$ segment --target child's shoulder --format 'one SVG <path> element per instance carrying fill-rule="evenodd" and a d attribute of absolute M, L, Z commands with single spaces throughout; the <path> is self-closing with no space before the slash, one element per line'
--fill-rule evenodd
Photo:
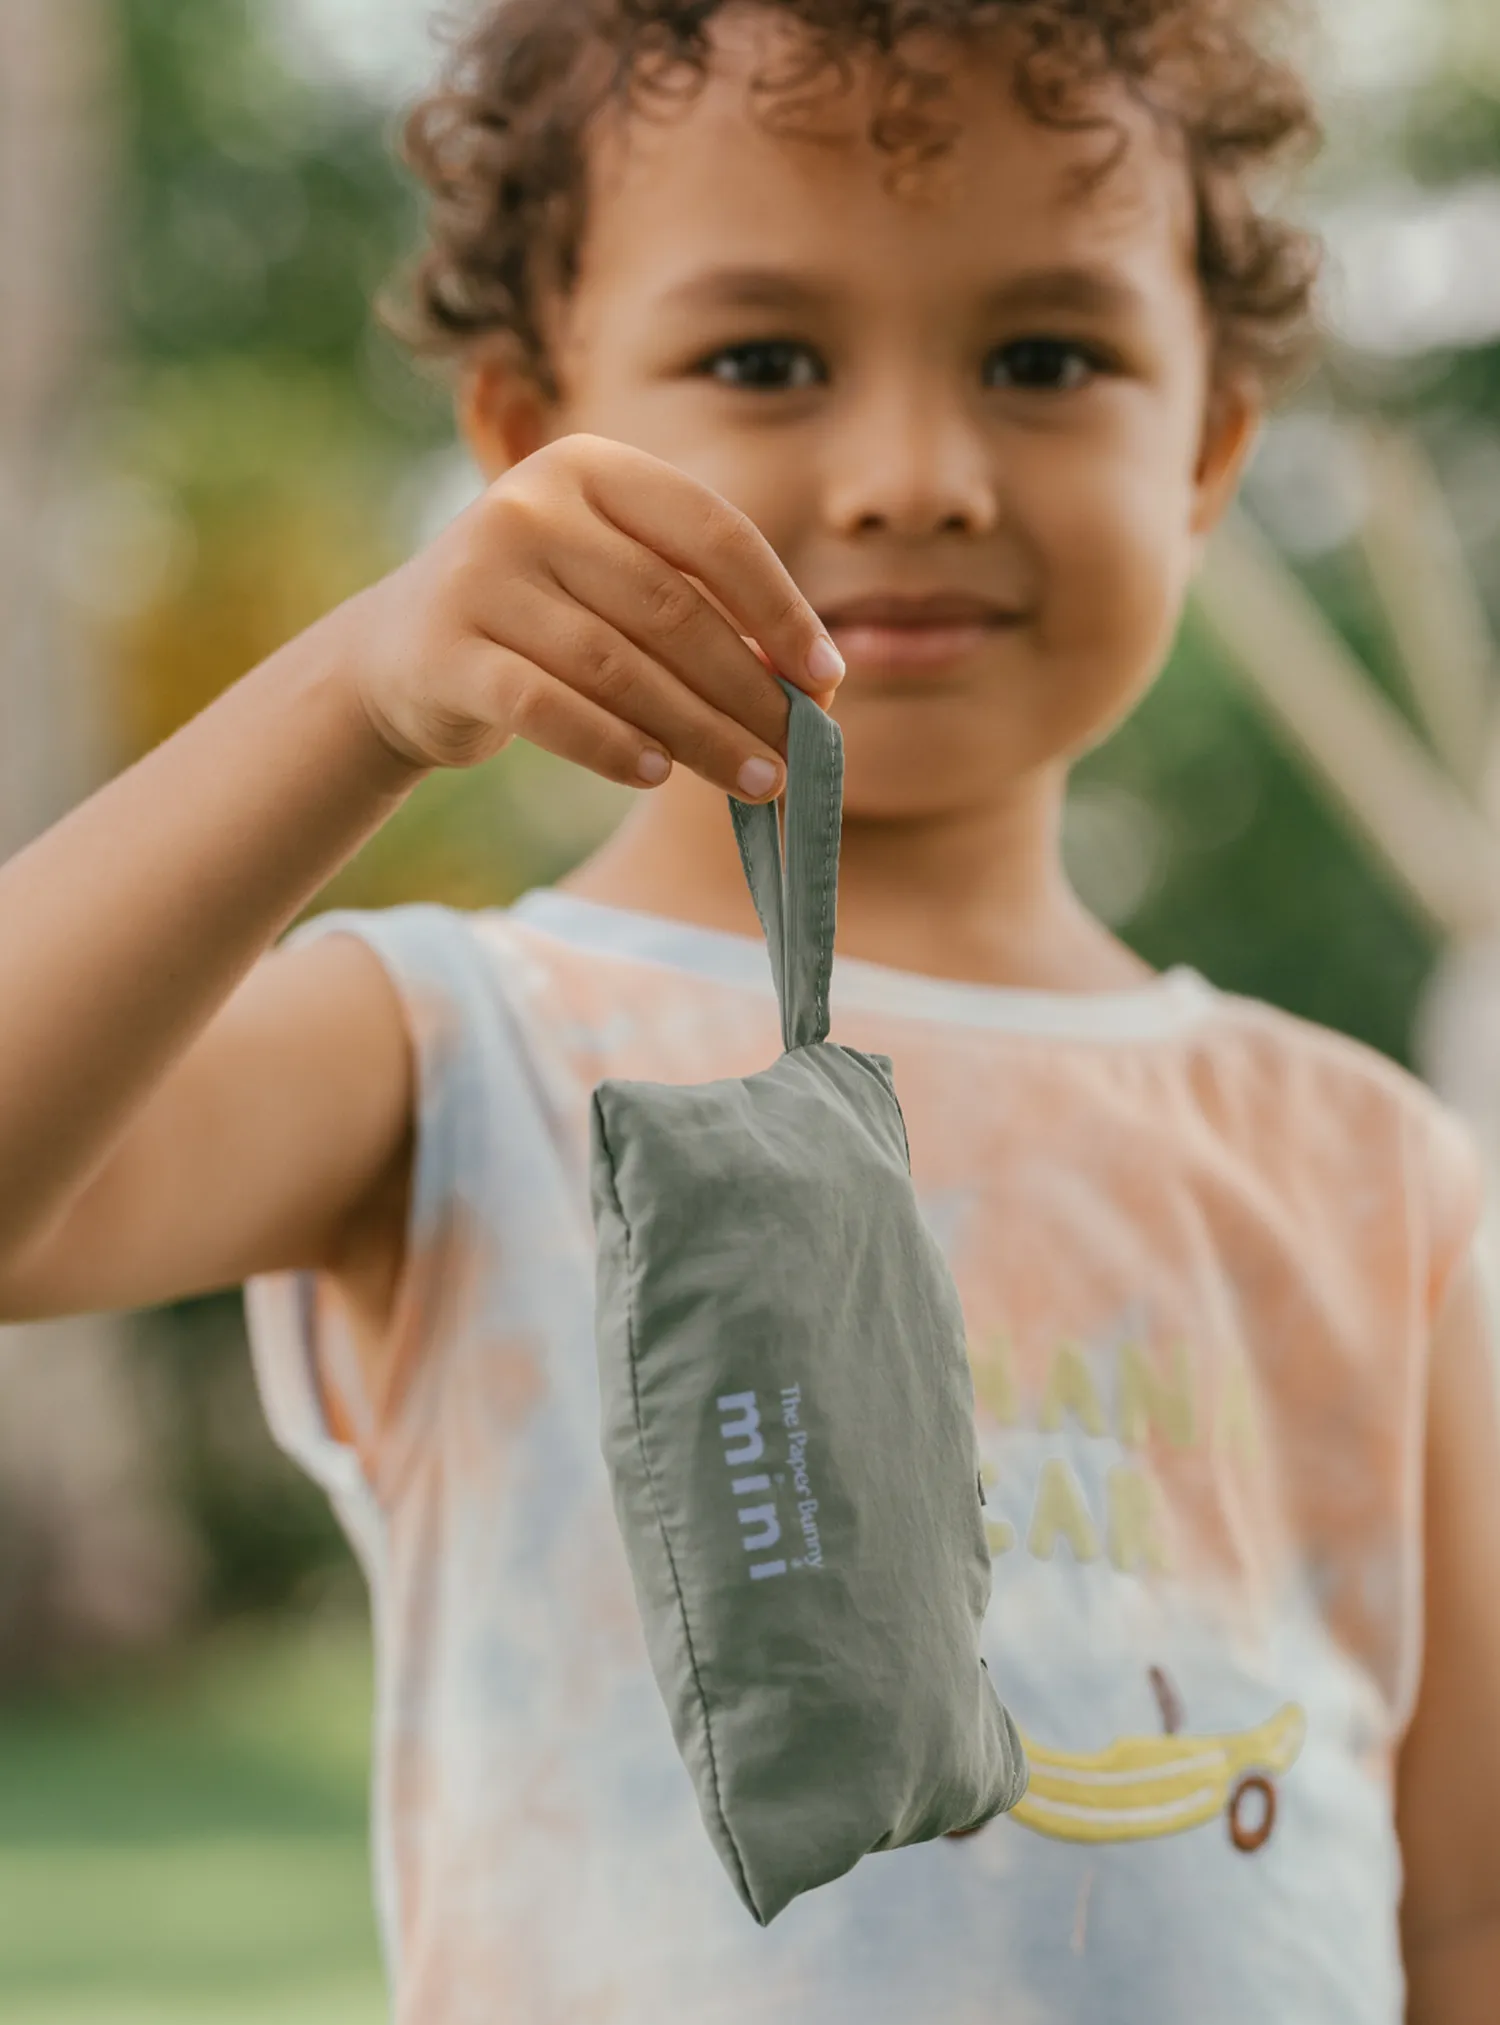
<path fill-rule="evenodd" d="M 1444 1119 L 1457 1126 L 1456 1116 L 1415 1074 L 1370 1044 L 1262 1000 L 1210 987 L 1206 995 L 1209 1014 L 1201 1033 L 1206 1051 L 1229 1061 L 1254 1082 L 1262 1097 L 1281 1090 L 1297 1098 L 1317 1092 L 1324 1098 L 1349 1105 Z"/>
<path fill-rule="evenodd" d="M 1233 1137 L 1263 1149 L 1280 1148 L 1279 1167 L 1295 1164 L 1327 1186 L 1367 1190 L 1384 1179 L 1446 1207 L 1442 1213 L 1469 1222 L 1482 1192 L 1482 1164 L 1476 1141 L 1464 1120 L 1411 1072 L 1371 1046 L 1259 1000 L 1216 990 L 1188 1058 L 1197 1096 Z"/>

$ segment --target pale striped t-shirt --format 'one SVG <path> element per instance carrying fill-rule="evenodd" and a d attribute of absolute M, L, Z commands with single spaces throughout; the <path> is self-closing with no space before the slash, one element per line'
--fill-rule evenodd
<path fill-rule="evenodd" d="M 1059 996 L 947 982 L 844 959 L 835 966 L 832 1037 L 893 1058 L 920 1203 L 953 1268 L 968 1320 L 994 1568 L 985 1657 L 1025 1737 L 1033 1776 L 1023 1805 L 977 1835 L 876 1855 L 758 1929 L 739 1902 L 708 1840 L 649 1668 L 599 1448 L 587 1151 L 588 1098 L 604 1076 L 698 1082 L 764 1067 L 780 1045 L 764 948 L 747 940 L 538 891 L 510 910 L 468 915 L 428 906 L 325 918 L 303 933 L 355 932 L 380 954 L 403 996 L 417 1044 L 420 1084 L 412 1216 L 383 1397 L 367 1398 L 331 1288 L 306 1274 L 253 1281 L 247 1296 L 259 1381 L 275 1435 L 330 1492 L 370 1577 L 378 1651 L 374 1835 L 380 1909 L 399 2025 L 1286 2025 L 1397 2025 L 1403 2010 L 1392 1767 L 1419 1678 L 1424 1387 L 1431 1323 L 1478 1216 L 1478 1169 L 1466 1137 L 1414 1080 L 1360 1047 L 1177 971 L 1122 993 Z"/>

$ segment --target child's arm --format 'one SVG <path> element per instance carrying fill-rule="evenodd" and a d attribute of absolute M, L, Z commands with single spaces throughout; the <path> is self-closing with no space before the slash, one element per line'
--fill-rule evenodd
<path fill-rule="evenodd" d="M 1402 1750 L 1398 1783 L 1398 1822 L 1406 1875 L 1402 1929 L 1412 2025 L 1491 2025 L 1500 2012 L 1500 1453 L 1494 1368 L 1481 1290 L 1471 1264 L 1453 1286 L 1433 1344 L 1427 1442 L 1425 1656 L 1416 1711 Z"/>
<path fill-rule="evenodd" d="M 249 967 L 320 882 L 399 801 L 418 777 L 361 728 L 358 705 L 343 676 L 337 627 L 304 635 L 0 870 L 0 1315 L 8 1319 L 142 1303 L 228 1283 L 254 1259 L 312 1262 L 338 1220 L 395 1152 L 407 1098 L 404 1037 L 392 990 L 380 991 L 376 960 L 344 938 Z"/>
<path fill-rule="evenodd" d="M 753 801 L 778 789 L 785 702 L 742 634 L 791 677 L 815 685 L 822 626 L 751 523 L 706 488 L 642 453 L 589 438 L 568 438 L 528 458 L 409 564 L 320 621 L 0 871 L 0 1318 L 156 1301 L 279 1267 L 337 1264 L 372 1197 L 389 1198 L 410 1133 L 410 1072 L 401 1014 L 375 957 L 347 937 L 255 962 L 314 892 L 432 766 L 472 764 L 520 734 L 614 778 L 642 784 L 641 754 L 664 754 Z M 748 789 L 738 774 L 747 758 L 763 761 L 763 777 Z"/>

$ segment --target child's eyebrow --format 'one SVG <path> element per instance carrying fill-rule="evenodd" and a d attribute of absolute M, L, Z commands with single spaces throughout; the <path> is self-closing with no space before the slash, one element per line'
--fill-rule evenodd
<path fill-rule="evenodd" d="M 1064 310 L 1097 317 L 1126 319 L 1140 316 L 1147 302 L 1142 290 L 1121 272 L 1106 265 L 1061 263 L 1017 272 L 983 290 L 980 307 L 988 314 Z M 732 308 L 786 312 L 814 310 L 835 300 L 839 292 L 822 277 L 779 267 L 740 266 L 710 269 L 692 276 L 665 292 L 664 304 L 684 309 Z"/>
<path fill-rule="evenodd" d="M 665 303 L 684 308 L 808 309 L 830 301 L 836 292 L 819 279 L 790 269 L 751 267 L 711 269 L 695 275 L 666 292 Z"/>
<path fill-rule="evenodd" d="M 1007 278 L 986 292 L 985 307 L 993 313 L 1005 311 L 1066 310 L 1101 317 L 1129 318 L 1140 315 L 1146 306 L 1146 296 L 1134 282 L 1112 267 L 1089 264 L 1061 264 L 1023 271 Z"/>

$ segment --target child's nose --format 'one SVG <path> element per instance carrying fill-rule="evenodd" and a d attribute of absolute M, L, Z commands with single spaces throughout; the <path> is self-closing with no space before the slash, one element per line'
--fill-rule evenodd
<path fill-rule="evenodd" d="M 929 399 L 873 399 L 850 411 L 828 458 L 825 511 L 838 532 L 848 535 L 882 533 L 902 539 L 924 539 L 940 534 L 980 535 L 993 530 L 997 520 L 997 474 L 981 433 L 959 406 Z"/>

